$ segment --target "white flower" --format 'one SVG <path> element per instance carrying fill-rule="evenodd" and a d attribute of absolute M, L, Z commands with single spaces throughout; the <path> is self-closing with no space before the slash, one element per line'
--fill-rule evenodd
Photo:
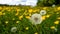
<path fill-rule="evenodd" d="M 32 24 L 36 25 L 37 24 L 41 24 L 42 20 L 42 18 L 40 14 L 33 14 L 30 19 L 32 22 Z"/>
<path fill-rule="evenodd" d="M 52 7 L 55 7 L 55 4 L 53 4 Z"/>
<path fill-rule="evenodd" d="M 17 31 L 17 27 L 12 27 L 11 30 L 11 32 L 16 32 Z"/>
<path fill-rule="evenodd" d="M 45 15 L 46 13 L 46 11 L 45 10 L 41 10 L 40 13 L 40 15 Z"/>

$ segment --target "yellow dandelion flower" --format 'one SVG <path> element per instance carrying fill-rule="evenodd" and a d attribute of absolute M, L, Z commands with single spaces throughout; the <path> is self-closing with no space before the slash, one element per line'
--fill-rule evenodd
<path fill-rule="evenodd" d="M 8 8 L 10 7 L 5 7 L 6 10 L 10 9 Z"/>
<path fill-rule="evenodd" d="M 46 16 L 42 16 L 42 20 L 45 20 L 46 18 Z"/>
<path fill-rule="evenodd" d="M 39 34 L 37 32 L 33 34 Z"/>
<path fill-rule="evenodd" d="M 60 19 L 60 17 L 56 18 L 59 19 Z"/>
<path fill-rule="evenodd" d="M 2 7 L 0 7 L 0 10 L 2 10 Z"/>
<path fill-rule="evenodd" d="M 54 29 L 55 29 L 55 26 L 52 26 L 49 28 Z"/>
<path fill-rule="evenodd" d="M 11 11 L 11 9 L 6 10 L 9 11 Z"/>
<path fill-rule="evenodd" d="M 8 22 L 9 21 L 5 21 L 6 25 Z"/>
<path fill-rule="evenodd" d="M 37 12 L 37 10 L 32 11 L 35 12 Z"/>
<path fill-rule="evenodd" d="M 19 16 L 20 21 L 23 17 L 24 16 Z"/>
<path fill-rule="evenodd" d="M 55 13 L 58 14 L 59 14 L 59 12 Z"/>
<path fill-rule="evenodd" d="M 20 13 L 16 13 L 15 16 L 16 16 Z"/>
<path fill-rule="evenodd" d="M 24 28 L 27 30 L 30 28 L 28 27 Z"/>
<path fill-rule="evenodd" d="M 15 20 L 15 18 L 11 19 L 14 20 Z"/>
<path fill-rule="evenodd" d="M 5 15 L 5 13 L 2 14 Z"/>
<path fill-rule="evenodd" d="M 43 7 L 43 10 L 46 10 L 47 8 L 48 7 Z"/>
<path fill-rule="evenodd" d="M 16 23 L 19 23 L 19 21 L 16 21 Z"/>
<path fill-rule="evenodd" d="M 54 24 L 59 24 L 59 21 L 55 21 Z"/>
<path fill-rule="evenodd" d="M 28 10 L 30 14 L 31 13 L 34 11 L 31 9 Z"/>
<path fill-rule="evenodd" d="M 46 15 L 47 18 L 51 17 L 49 16 L 51 15 Z"/>
<path fill-rule="evenodd" d="M 20 9 L 16 9 L 17 12 L 21 10 Z"/>
<path fill-rule="evenodd" d="M 27 19 L 30 19 L 30 16 L 26 16 Z"/>
<path fill-rule="evenodd" d="M 3 15 L 2 11 L 1 13 L 0 11 L 0 15 Z"/>
<path fill-rule="evenodd" d="M 57 10 L 60 10 L 60 7 L 58 7 Z"/>
<path fill-rule="evenodd" d="M 29 14 L 30 17 L 32 14 Z"/>

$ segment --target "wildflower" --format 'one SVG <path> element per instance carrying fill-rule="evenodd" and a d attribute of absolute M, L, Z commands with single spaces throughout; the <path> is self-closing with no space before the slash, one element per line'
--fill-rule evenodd
<path fill-rule="evenodd" d="M 3 13 L 4 16 L 6 13 Z"/>
<path fill-rule="evenodd" d="M 21 11 L 19 10 L 21 9 L 16 9 L 17 12 Z"/>
<path fill-rule="evenodd" d="M 11 32 L 16 32 L 17 31 L 17 27 L 12 27 L 11 30 Z"/>
<path fill-rule="evenodd" d="M 60 7 L 58 7 L 57 10 L 60 10 Z"/>
<path fill-rule="evenodd" d="M 9 21 L 5 21 L 6 25 L 8 22 Z"/>
<path fill-rule="evenodd" d="M 49 28 L 54 29 L 55 29 L 55 26 L 52 26 Z"/>
<path fill-rule="evenodd" d="M 37 32 L 33 34 L 39 34 Z"/>
<path fill-rule="evenodd" d="M 46 7 L 42 8 L 45 10 L 48 8 Z"/>
<path fill-rule="evenodd" d="M 49 16 L 51 15 L 46 15 L 47 18 L 51 17 Z"/>
<path fill-rule="evenodd" d="M 55 7 L 55 4 L 53 4 L 52 7 Z"/>
<path fill-rule="evenodd" d="M 60 17 L 56 18 L 59 19 L 60 19 Z"/>
<path fill-rule="evenodd" d="M 28 27 L 24 28 L 27 30 L 30 28 Z"/>
<path fill-rule="evenodd" d="M 15 18 L 11 19 L 14 20 L 15 20 Z"/>
<path fill-rule="evenodd" d="M 0 10 L 2 10 L 2 7 L 0 7 Z"/>
<path fill-rule="evenodd" d="M 19 23 L 19 21 L 16 21 L 16 23 Z"/>
<path fill-rule="evenodd" d="M 3 15 L 2 11 L 1 13 L 0 11 L 0 15 Z"/>
<path fill-rule="evenodd" d="M 57 28 L 54 26 L 49 27 L 57 32 Z"/>
<path fill-rule="evenodd" d="M 32 14 L 29 14 L 30 17 Z"/>
<path fill-rule="evenodd" d="M 59 29 L 55 28 L 55 32 L 57 32 L 57 30 Z"/>
<path fill-rule="evenodd" d="M 41 24 L 42 20 L 42 18 L 40 14 L 33 14 L 30 19 L 32 22 L 32 24 L 36 25 L 37 24 Z"/>
<path fill-rule="evenodd" d="M 46 11 L 45 10 L 41 10 L 40 13 L 41 15 L 45 15 L 46 13 Z"/>
<path fill-rule="evenodd" d="M 46 18 L 46 16 L 42 16 L 42 20 L 45 20 Z"/>
<path fill-rule="evenodd" d="M 27 19 L 30 19 L 30 16 L 26 16 Z"/>
<path fill-rule="evenodd" d="M 55 21 L 54 24 L 59 24 L 59 21 Z"/>
<path fill-rule="evenodd" d="M 30 14 L 31 13 L 34 11 L 31 9 L 28 10 Z"/>
<path fill-rule="evenodd" d="M 23 17 L 24 16 L 19 16 L 20 21 Z"/>
<path fill-rule="evenodd" d="M 19 13 L 14 14 L 17 16 Z"/>

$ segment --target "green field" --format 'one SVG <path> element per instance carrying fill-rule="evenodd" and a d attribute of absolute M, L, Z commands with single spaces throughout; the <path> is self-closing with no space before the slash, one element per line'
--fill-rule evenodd
<path fill-rule="evenodd" d="M 11 6 L 0 6 L 0 34 L 60 34 L 60 7 L 32 7 L 34 8 L 30 7 L 25 7 Z M 31 20 L 29 20 L 32 15 L 36 13 L 38 13 L 39 14 L 41 10 L 46 10 L 47 13 L 45 13 L 47 14 L 42 16 L 42 20 L 43 20 L 41 24 L 34 25 L 29 21 Z M 11 28 L 13 27 L 16 27 L 17 28 L 16 32 L 11 32 Z"/>

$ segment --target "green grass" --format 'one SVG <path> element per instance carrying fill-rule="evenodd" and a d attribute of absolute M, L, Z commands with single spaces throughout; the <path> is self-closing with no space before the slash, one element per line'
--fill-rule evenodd
<path fill-rule="evenodd" d="M 19 15 L 18 16 L 15 16 L 16 12 L 14 9 L 11 11 L 4 10 L 4 11 L 0 10 L 0 12 L 2 12 L 5 13 L 5 15 L 0 15 L 0 34 L 33 34 L 37 32 L 38 34 L 60 34 L 60 23 L 57 25 L 53 23 L 57 20 L 60 21 L 60 19 L 57 19 L 58 17 L 60 17 L 60 12 L 58 10 L 56 11 L 54 10 L 54 8 L 51 7 L 48 7 L 48 9 L 46 10 L 47 11 L 47 14 L 46 15 L 50 14 L 51 16 L 48 18 L 45 19 L 44 21 L 43 20 L 42 23 L 35 26 L 35 25 L 32 25 L 29 19 L 25 18 L 25 15 L 22 14 L 25 12 L 25 10 L 30 9 L 25 7 L 25 8 L 20 8 Z M 17 31 L 16 32 L 11 32 L 11 29 L 12 27 L 17 27 Z M 51 26 L 55 26 L 57 28 L 57 31 L 55 31 L 55 30 L 50 28 Z M 19 20 L 18 16 L 20 16 L 23 15 L 23 17 L 22 20 Z M 30 29 L 26 30 L 26 27 L 28 27 Z M 39 9 L 42 10 L 42 7 L 38 8 Z M 8 23 L 6 24 L 5 21 L 8 21 Z M 16 21 L 19 21 L 19 23 L 16 23 Z M 26 15 L 29 12 L 27 11 Z M 35 13 L 39 13 L 39 11 Z M 32 8 L 32 9 L 35 9 L 35 8 Z M 13 20 L 13 18 L 16 20 Z M 57 14 L 58 12 L 59 14 Z M 22 9 L 24 9 L 22 10 Z M 17 7 L 16 7 L 17 8 Z M 37 7 L 36 7 L 37 8 Z M 32 13 L 33 14 L 33 13 Z"/>

